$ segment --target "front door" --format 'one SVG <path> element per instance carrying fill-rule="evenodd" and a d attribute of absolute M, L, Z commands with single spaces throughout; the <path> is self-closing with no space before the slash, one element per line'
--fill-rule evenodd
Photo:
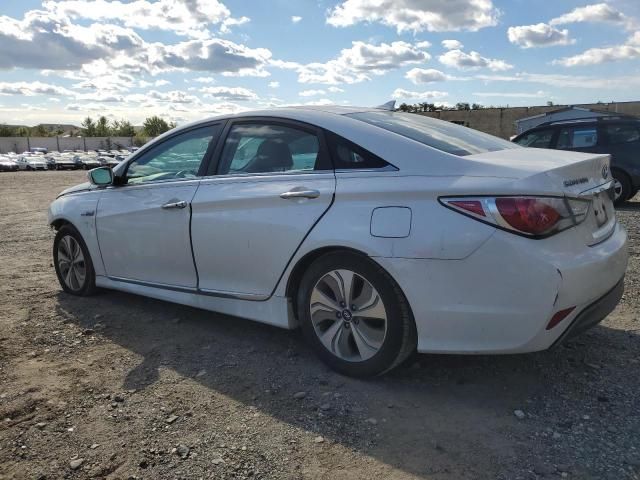
<path fill-rule="evenodd" d="M 229 295 L 258 300 L 267 298 L 275 288 L 288 263 L 307 234 L 331 204 L 335 189 L 335 176 L 320 132 L 315 129 L 292 123 L 260 121 L 238 121 L 231 126 L 221 150 L 216 174 L 203 179 L 193 200 L 192 237 L 194 255 L 198 269 L 200 289 L 214 294 Z"/>
<path fill-rule="evenodd" d="M 189 231 L 191 202 L 197 189 L 199 181 L 198 172 L 212 142 L 219 132 L 220 126 L 210 125 L 183 132 L 171 137 L 136 156 L 128 165 L 124 177 L 124 185 L 107 188 L 100 198 L 97 211 L 96 225 L 101 254 L 107 275 L 112 278 L 169 286 L 197 288 L 197 275 L 192 256 Z"/>

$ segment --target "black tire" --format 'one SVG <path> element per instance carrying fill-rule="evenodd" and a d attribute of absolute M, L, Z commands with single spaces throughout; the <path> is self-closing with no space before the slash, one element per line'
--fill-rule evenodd
<path fill-rule="evenodd" d="M 620 170 L 616 169 L 612 169 L 612 175 L 613 179 L 619 182 L 622 190 L 620 196 L 613 202 L 617 206 L 622 204 L 628 200 L 633 197 L 633 190 L 629 176 L 624 172 Z"/>
<path fill-rule="evenodd" d="M 304 335 L 319 357 L 333 369 L 345 375 L 357 377 L 369 377 L 383 374 L 401 364 L 417 347 L 417 336 L 415 324 L 408 302 L 397 284 L 385 270 L 366 256 L 346 251 L 340 251 L 325 254 L 313 262 L 303 276 L 297 294 L 297 314 Z M 380 295 L 387 315 L 387 327 L 382 344 L 376 354 L 366 360 L 356 361 L 344 360 L 327 349 L 320 340 L 312 323 L 310 307 L 311 296 L 318 281 L 331 271 L 341 269 L 350 270 L 370 283 Z"/>
<path fill-rule="evenodd" d="M 89 296 L 94 294 L 97 289 L 95 283 L 95 272 L 89 251 L 80 233 L 71 225 L 68 224 L 61 227 L 56 234 L 53 245 L 53 256 L 55 271 L 62 289 L 67 293 L 78 296 Z M 75 240 L 82 251 L 84 259 L 85 277 L 80 287 L 75 289 L 68 286 L 63 277 L 59 263 L 59 245 L 65 236 L 70 236 Z"/>

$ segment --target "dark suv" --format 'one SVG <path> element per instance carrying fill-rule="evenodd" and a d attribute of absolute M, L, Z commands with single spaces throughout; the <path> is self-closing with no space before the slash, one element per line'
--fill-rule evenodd
<path fill-rule="evenodd" d="M 615 183 L 615 204 L 620 204 L 632 198 L 640 188 L 640 119 L 633 117 L 606 116 L 599 117 L 549 122 L 537 126 L 515 137 L 512 141 L 526 147 L 557 149 L 595 153 L 607 153 L 611 155 L 611 170 Z"/>

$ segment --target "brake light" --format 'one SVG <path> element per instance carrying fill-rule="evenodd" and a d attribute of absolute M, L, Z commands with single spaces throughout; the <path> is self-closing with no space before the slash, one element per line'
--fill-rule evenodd
<path fill-rule="evenodd" d="M 515 196 L 493 197 L 475 197 L 451 198 L 441 197 L 440 202 L 446 207 L 480 221 L 514 233 L 533 238 L 544 238 L 560 232 L 579 224 L 585 219 L 590 205 L 590 200 L 558 197 Z"/>
<path fill-rule="evenodd" d="M 497 198 L 495 201 L 498 211 L 504 220 L 510 225 L 519 231 L 537 235 L 542 234 L 552 228 L 561 218 L 560 213 L 552 206 L 539 199 L 533 198 Z"/>

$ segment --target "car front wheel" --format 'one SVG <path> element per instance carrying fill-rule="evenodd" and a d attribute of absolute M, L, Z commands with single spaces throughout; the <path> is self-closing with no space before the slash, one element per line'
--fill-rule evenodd
<path fill-rule="evenodd" d="M 95 280 L 95 273 L 89 252 L 80 234 L 75 228 L 70 225 L 64 225 L 58 231 L 54 239 L 53 254 L 55 270 L 60 284 L 65 292 L 75 295 L 82 296 L 87 296 L 92 294 L 96 291 Z"/>
<path fill-rule="evenodd" d="M 365 256 L 348 252 L 333 252 L 318 258 L 308 269 L 302 279 L 297 299 L 298 315 L 304 334 L 318 355 L 334 370 L 350 376 L 373 376 L 382 374 L 401 364 L 416 348 L 417 338 L 415 324 L 407 301 L 394 280 L 381 267 Z"/>

